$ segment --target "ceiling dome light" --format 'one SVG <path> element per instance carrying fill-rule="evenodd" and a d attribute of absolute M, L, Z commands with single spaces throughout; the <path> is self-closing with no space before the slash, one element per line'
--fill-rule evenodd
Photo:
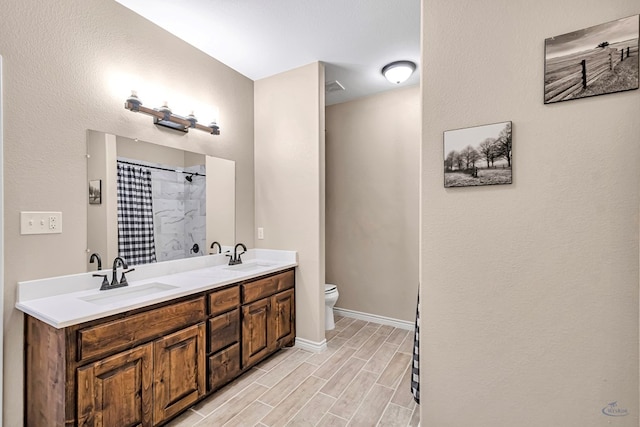
<path fill-rule="evenodd" d="M 389 82 L 396 84 L 402 83 L 408 79 L 416 69 L 416 64 L 413 62 L 404 60 L 402 61 L 396 61 L 388 64 L 383 67 L 381 72 Z"/>

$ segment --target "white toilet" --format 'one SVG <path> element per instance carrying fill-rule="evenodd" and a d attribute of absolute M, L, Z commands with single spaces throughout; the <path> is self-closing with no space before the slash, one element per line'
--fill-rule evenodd
<path fill-rule="evenodd" d="M 335 327 L 333 308 L 337 301 L 339 296 L 338 290 L 336 285 L 330 284 L 325 284 L 325 330 L 333 330 Z"/>

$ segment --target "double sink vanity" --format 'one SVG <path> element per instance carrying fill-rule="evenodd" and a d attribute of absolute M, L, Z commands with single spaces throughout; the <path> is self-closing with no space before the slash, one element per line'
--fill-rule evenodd
<path fill-rule="evenodd" d="M 16 307 L 25 313 L 25 426 L 152 426 L 161 425 L 234 379 L 261 360 L 295 341 L 295 269 L 297 261 L 295 252 L 253 249 L 244 255 L 242 264 L 228 265 L 225 255 L 212 255 L 138 266 L 127 275 L 129 286 L 100 292 L 100 280 L 89 273 L 19 283 Z"/>

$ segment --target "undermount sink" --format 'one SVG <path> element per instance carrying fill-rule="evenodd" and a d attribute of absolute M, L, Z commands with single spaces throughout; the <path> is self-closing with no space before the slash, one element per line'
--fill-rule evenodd
<path fill-rule="evenodd" d="M 83 297 L 78 297 L 83 301 L 99 305 L 105 305 L 129 300 L 133 298 L 150 295 L 178 288 L 176 286 L 155 282 L 144 284 L 143 285 L 127 287 L 103 291 L 99 294 L 95 295 L 91 295 Z"/>
<path fill-rule="evenodd" d="M 247 272 L 248 271 L 260 269 L 273 266 L 275 264 L 267 262 L 247 262 L 249 263 L 238 264 L 231 266 L 223 268 L 227 270 Z"/>

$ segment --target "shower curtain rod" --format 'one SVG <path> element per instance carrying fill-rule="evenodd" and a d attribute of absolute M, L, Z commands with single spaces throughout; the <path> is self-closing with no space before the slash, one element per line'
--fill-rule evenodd
<path fill-rule="evenodd" d="M 201 176 L 206 177 L 206 174 L 203 174 L 195 172 L 182 171 L 174 169 L 164 168 L 156 166 L 153 166 L 136 163 L 122 160 L 117 160 L 117 163 L 121 163 L 126 164 L 137 166 L 150 168 L 167 171 L 179 173 L 182 173 L 194 176 Z"/>

